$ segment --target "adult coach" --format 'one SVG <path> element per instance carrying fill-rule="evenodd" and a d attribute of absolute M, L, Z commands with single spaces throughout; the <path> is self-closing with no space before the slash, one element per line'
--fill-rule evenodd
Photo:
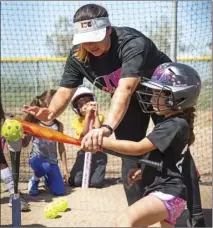
<path fill-rule="evenodd" d="M 134 92 L 138 86 L 142 76 L 150 78 L 156 67 L 163 63 L 171 61 L 168 56 L 158 50 L 155 44 L 142 33 L 132 28 L 126 27 L 117 27 L 111 26 L 106 9 L 101 6 L 94 4 L 88 4 L 79 8 L 74 15 L 74 32 L 73 47 L 67 60 L 63 76 L 60 83 L 60 87 L 52 100 L 49 108 L 43 108 L 24 106 L 24 111 L 30 113 L 39 119 L 44 121 L 56 118 L 65 110 L 77 88 L 83 83 L 83 79 L 86 78 L 97 87 L 103 91 L 111 93 L 112 97 L 109 112 L 104 124 L 101 128 L 88 134 L 93 140 L 93 145 L 96 149 L 99 141 L 105 136 L 110 136 L 114 130 L 117 139 L 125 139 L 135 141 L 139 141 L 145 136 L 149 121 L 149 116 L 145 114 L 141 114 L 141 110 Z M 122 174 L 123 184 L 129 206 L 142 197 L 143 193 L 140 182 L 130 188 L 127 182 L 127 172 L 132 168 L 139 168 L 139 164 L 123 160 L 122 163 Z"/>
<path fill-rule="evenodd" d="M 100 128 L 102 135 L 108 136 L 115 130 L 116 139 L 126 139 L 135 141 L 139 141 L 145 136 L 149 121 L 149 117 L 146 113 L 141 115 L 141 110 L 134 92 L 142 76 L 150 77 L 156 67 L 162 63 L 171 61 L 165 54 L 159 51 L 153 42 L 140 32 L 132 28 L 122 27 L 112 27 L 110 23 L 106 9 L 101 6 L 94 4 L 87 4 L 78 9 L 74 16 L 74 29 L 75 33 L 73 41 L 74 46 L 67 60 L 63 76 L 57 93 L 50 104 L 49 109 L 31 108 L 25 105 L 24 110 L 36 115 L 36 118 L 44 120 L 48 118 L 52 119 L 58 117 L 66 108 L 78 86 L 82 84 L 85 77 L 92 83 L 105 92 L 109 92 L 112 96 L 110 109 L 104 127 Z M 129 205 L 135 202 L 142 197 L 142 191 L 139 183 L 130 188 L 127 183 L 127 173 L 130 168 L 138 167 L 138 164 L 123 160 L 122 163 L 122 176 L 124 187 Z"/>

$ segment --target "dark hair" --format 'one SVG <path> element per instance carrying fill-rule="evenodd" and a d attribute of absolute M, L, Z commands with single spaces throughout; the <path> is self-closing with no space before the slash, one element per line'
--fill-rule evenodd
<path fill-rule="evenodd" d="M 195 135 L 193 129 L 194 131 L 194 120 L 196 116 L 195 114 L 196 110 L 194 107 L 189 107 L 191 108 L 183 109 L 183 114 L 181 115 L 183 119 L 184 118 L 186 120 L 189 126 L 190 134 L 189 138 L 188 143 L 189 146 L 193 144 L 195 140 Z"/>
<path fill-rule="evenodd" d="M 194 131 L 194 120 L 196 116 L 195 114 L 196 110 L 195 107 L 189 107 L 191 108 L 187 108 L 182 110 L 183 112 L 180 116 L 186 120 L 189 126 L 189 130 L 190 130 L 189 134 L 190 134 L 189 138 L 188 143 L 189 146 L 193 144 L 195 140 L 195 135 L 193 129 Z M 165 90 L 163 91 L 166 96 L 171 96 L 171 92 L 169 91 L 165 91 Z M 181 102 L 180 100 L 176 100 L 177 104 Z M 177 109 L 170 109 L 173 110 L 179 110 Z"/>
<path fill-rule="evenodd" d="M 1 101 L 1 96 L 0 98 L 0 132 L 1 134 L 1 129 L 3 124 L 5 120 L 5 116 L 3 108 Z M 1 149 L 1 144 L 0 147 Z"/>
<path fill-rule="evenodd" d="M 95 4 L 86 4 L 79 8 L 74 15 L 73 21 L 74 23 L 80 21 L 92 19 L 97 18 L 104 17 L 108 17 L 108 13 L 106 9 L 103 7 L 99 5 Z"/>
<path fill-rule="evenodd" d="M 5 119 L 5 116 L 2 104 L 1 99 L 0 101 L 0 119 Z"/>
<path fill-rule="evenodd" d="M 47 107 L 49 106 L 50 102 L 52 99 L 52 98 L 56 92 L 56 90 L 54 90 L 50 89 L 50 90 L 45 91 L 40 95 L 35 97 L 31 103 L 30 106 Z M 27 114 L 25 118 L 24 119 L 25 121 L 32 122 L 36 122 L 36 118 L 30 114 Z"/>

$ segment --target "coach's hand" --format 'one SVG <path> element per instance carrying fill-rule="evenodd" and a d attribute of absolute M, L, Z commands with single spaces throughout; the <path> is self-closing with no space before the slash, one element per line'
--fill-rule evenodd
<path fill-rule="evenodd" d="M 81 148 L 84 150 L 92 152 L 96 152 L 99 151 L 102 144 L 103 137 L 109 137 L 110 135 L 110 131 L 106 128 L 100 128 L 96 129 L 93 129 L 88 132 L 83 138 L 81 142 Z"/>
<path fill-rule="evenodd" d="M 54 112 L 52 111 L 48 108 L 41 108 L 37 106 L 32 106 L 24 105 L 23 108 L 23 112 L 25 112 L 32 115 L 37 119 L 41 120 L 42 121 L 46 121 L 53 120 L 55 117 Z"/>

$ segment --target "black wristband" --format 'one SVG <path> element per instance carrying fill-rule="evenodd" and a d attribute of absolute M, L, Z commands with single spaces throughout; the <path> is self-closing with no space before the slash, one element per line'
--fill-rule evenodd
<path fill-rule="evenodd" d="M 101 127 L 105 127 L 106 128 L 110 131 L 110 135 L 113 134 L 114 130 L 108 125 L 105 124 L 101 125 Z"/>

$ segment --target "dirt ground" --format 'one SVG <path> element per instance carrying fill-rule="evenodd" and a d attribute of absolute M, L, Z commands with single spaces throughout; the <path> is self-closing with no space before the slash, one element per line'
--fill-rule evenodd
<path fill-rule="evenodd" d="M 122 185 L 120 183 L 105 187 L 101 189 L 93 189 L 91 188 L 87 189 L 77 188 L 71 189 L 70 187 L 66 187 L 66 197 L 69 203 L 69 208 L 66 212 L 60 213 L 56 219 L 46 219 L 43 212 L 45 205 L 46 205 L 53 200 L 53 196 L 44 190 L 44 186 L 41 183 L 39 188 L 40 192 L 39 196 L 33 197 L 25 195 L 30 202 L 31 210 L 30 212 L 22 212 L 22 226 L 39 227 L 113 227 L 116 215 L 127 207 L 125 196 Z M 202 201 L 208 227 L 212 227 L 212 186 L 200 186 L 201 191 Z M 5 187 L 2 183 L 1 200 L 1 226 L 6 227 L 11 226 L 11 215 L 12 211 L 10 207 L 8 207 L 8 192 L 3 191 Z M 181 219 L 178 222 L 177 227 L 184 227 L 186 223 L 186 215 L 183 215 Z M 21 183 L 19 187 L 23 193 L 27 194 L 27 183 Z"/>

